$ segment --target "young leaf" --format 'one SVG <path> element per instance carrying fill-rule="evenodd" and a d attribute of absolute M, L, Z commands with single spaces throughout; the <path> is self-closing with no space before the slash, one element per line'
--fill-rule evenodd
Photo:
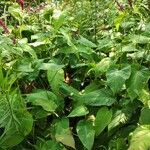
<path fill-rule="evenodd" d="M 89 113 L 88 109 L 84 106 L 79 106 L 75 108 L 68 116 L 69 117 L 75 117 L 87 115 Z"/>
<path fill-rule="evenodd" d="M 75 149 L 75 142 L 70 129 L 69 126 L 69 120 L 66 118 L 62 118 L 62 119 L 58 121 L 55 125 L 55 137 L 57 141 L 63 143 L 63 144 L 73 148 Z"/>
<path fill-rule="evenodd" d="M 102 108 L 98 110 L 95 121 L 95 132 L 97 136 L 101 133 L 110 122 L 112 117 L 112 111 L 110 110 L 106 107 L 102 107 Z"/>
<path fill-rule="evenodd" d="M 148 150 L 150 147 L 150 126 L 146 126 L 146 125 L 144 126 L 140 126 L 133 132 L 132 137 L 130 143 L 129 149 L 127 150 Z"/>
<path fill-rule="evenodd" d="M 85 147 L 89 150 L 91 150 L 94 142 L 95 131 L 94 130 L 92 123 L 87 121 L 81 121 L 77 124 L 77 128 L 76 128 L 78 136 L 79 136 L 79 138 L 84 146 Z"/>
<path fill-rule="evenodd" d="M 109 85 L 114 94 L 120 91 L 123 86 L 124 85 L 126 80 L 130 77 L 131 73 L 131 66 L 128 66 L 120 70 L 117 69 L 111 70 L 106 73 L 108 87 Z"/>

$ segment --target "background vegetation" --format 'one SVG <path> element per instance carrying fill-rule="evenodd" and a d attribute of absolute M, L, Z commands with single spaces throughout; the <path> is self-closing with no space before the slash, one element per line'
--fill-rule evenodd
<path fill-rule="evenodd" d="M 149 150 L 150 148 L 150 22 L 150 5 L 149 1 L 143 0 L 81 0 L 32 0 L 1 0 L 0 3 L 0 150 L 71 150 L 75 149 L 80 150 Z"/>

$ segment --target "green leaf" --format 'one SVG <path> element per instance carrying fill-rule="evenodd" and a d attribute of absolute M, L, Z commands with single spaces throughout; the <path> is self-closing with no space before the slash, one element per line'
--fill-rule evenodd
<path fill-rule="evenodd" d="M 150 147 L 150 126 L 146 126 L 146 125 L 144 126 L 140 126 L 133 132 L 132 137 L 130 143 L 129 149 L 127 150 L 148 150 Z"/>
<path fill-rule="evenodd" d="M 37 93 L 32 93 L 27 95 L 27 101 L 32 103 L 34 105 L 41 106 L 44 110 L 52 112 L 54 112 L 58 106 L 57 102 L 57 98 L 55 94 L 49 91 L 41 90 L 39 91 L 35 92 Z"/>
<path fill-rule="evenodd" d="M 126 139 L 124 138 L 118 138 L 116 139 L 117 138 L 113 139 L 109 142 L 109 148 L 112 150 L 127 150 L 127 148 Z"/>
<path fill-rule="evenodd" d="M 118 31 L 120 26 L 121 26 L 125 19 L 128 15 L 128 13 L 124 11 L 125 12 L 122 12 L 115 18 L 114 23 L 116 27 L 116 28 Z"/>
<path fill-rule="evenodd" d="M 113 61 L 109 58 L 104 58 L 97 64 L 96 65 L 94 69 L 95 72 L 98 77 L 101 73 L 105 73 L 109 68 L 112 62 Z"/>
<path fill-rule="evenodd" d="M 97 47 L 95 43 L 92 42 L 80 35 L 80 39 L 78 41 L 79 43 L 88 47 L 94 48 Z"/>
<path fill-rule="evenodd" d="M 42 139 L 39 140 L 41 141 L 38 141 L 37 145 L 34 146 L 36 150 L 49 150 L 47 149 L 56 150 L 66 150 L 66 148 L 62 145 L 59 143 L 55 141 L 50 140 L 46 141 Z"/>
<path fill-rule="evenodd" d="M 145 125 L 150 125 L 150 108 L 146 107 L 142 109 L 141 112 L 140 119 L 139 120 L 140 124 Z"/>
<path fill-rule="evenodd" d="M 127 122 L 128 118 L 125 112 L 122 111 L 124 110 L 117 110 L 114 115 L 112 119 L 112 120 L 108 126 L 108 129 L 109 131 L 118 126 L 121 124 L 123 124 Z"/>
<path fill-rule="evenodd" d="M 85 87 L 84 92 L 84 93 L 88 93 L 96 90 L 100 87 L 100 85 L 96 80 L 92 82 L 87 86 Z"/>
<path fill-rule="evenodd" d="M 63 94 L 65 96 L 73 97 L 75 101 L 77 99 L 79 99 L 77 98 L 81 95 L 79 95 L 79 91 L 71 86 L 68 85 L 64 83 L 64 84 L 61 85 L 59 90 L 61 94 Z"/>
<path fill-rule="evenodd" d="M 21 9 L 19 5 L 16 3 L 15 3 L 8 8 L 8 12 L 17 20 L 20 22 L 21 22 L 23 18 L 23 14 Z"/>
<path fill-rule="evenodd" d="M 110 110 L 106 107 L 103 107 L 99 109 L 96 116 L 95 123 L 95 131 L 97 136 L 105 129 L 110 122 L 112 117 L 112 111 Z"/>
<path fill-rule="evenodd" d="M 121 52 L 134 52 L 138 51 L 138 48 L 137 50 L 134 44 L 128 44 L 130 45 L 126 45 L 121 48 Z"/>
<path fill-rule="evenodd" d="M 4 78 L 3 73 L 3 68 L 1 67 L 2 63 L 1 65 L 1 58 L 0 60 L 0 79 L 1 83 L 0 81 L 0 87 L 3 87 L 3 82 Z"/>
<path fill-rule="evenodd" d="M 53 22 L 55 32 L 57 32 L 63 24 L 65 21 L 66 16 L 65 12 L 61 12 L 63 13 L 58 17 L 60 18 L 55 19 Z"/>
<path fill-rule="evenodd" d="M 68 45 L 69 46 L 73 48 L 75 50 L 76 49 L 77 51 L 77 49 L 73 42 L 72 43 L 72 38 L 70 32 L 66 31 L 68 30 L 61 29 L 60 32 L 63 36 L 63 37 L 66 41 Z M 74 50 L 74 52 L 75 52 L 75 51 Z"/>
<path fill-rule="evenodd" d="M 120 91 L 121 91 L 122 88 L 125 83 L 126 80 L 130 77 L 131 73 L 131 67 L 129 66 L 126 67 L 120 70 L 117 69 L 111 70 L 106 73 L 107 81 L 108 86 L 110 87 L 114 94 Z"/>
<path fill-rule="evenodd" d="M 139 44 L 137 43 L 142 44 L 146 44 L 150 42 L 150 38 L 142 35 L 132 35 L 131 37 L 131 41 L 136 44 Z"/>
<path fill-rule="evenodd" d="M 99 42 L 98 46 L 98 50 L 102 51 L 106 53 L 110 52 L 112 47 L 114 47 L 114 45 L 113 40 L 109 37 L 105 37 L 105 38 L 98 40 L 98 44 Z"/>
<path fill-rule="evenodd" d="M 77 100 L 81 103 L 83 103 L 87 105 L 96 106 L 101 106 L 105 105 L 107 106 L 111 106 L 116 100 L 113 96 L 111 91 L 108 89 L 102 89 L 94 91 L 87 93 L 83 93 L 83 95 L 81 95 L 81 97 Z"/>
<path fill-rule="evenodd" d="M 91 150 L 94 142 L 95 131 L 94 130 L 92 123 L 88 121 L 80 121 L 77 125 L 77 126 L 76 130 L 79 138 L 84 146 L 85 147 L 89 150 Z"/>
<path fill-rule="evenodd" d="M 141 91 L 144 89 L 147 84 L 148 80 L 150 77 L 150 73 L 148 69 L 144 68 L 140 70 L 139 70 L 135 67 L 133 65 L 131 75 L 128 81 L 127 82 L 126 86 L 128 87 L 127 90 L 127 91 L 129 95 L 132 100 L 136 98 L 136 97 L 140 95 Z"/>
<path fill-rule="evenodd" d="M 0 141 L 0 147 L 4 149 L 7 149 L 17 145 L 18 144 L 25 139 L 26 136 L 30 133 L 32 129 L 33 121 L 31 114 L 26 110 L 23 99 L 21 97 L 16 91 L 12 91 L 12 92 L 1 95 L 0 96 L 0 127 L 3 128 L 4 128 L 4 132 L 1 132 Z"/>
<path fill-rule="evenodd" d="M 20 44 L 21 49 L 25 52 L 27 52 L 31 55 L 33 59 L 37 59 L 37 56 L 35 52 L 30 46 L 31 45 L 25 44 Z"/>
<path fill-rule="evenodd" d="M 55 137 L 57 141 L 63 143 L 63 144 L 73 148 L 75 149 L 75 142 L 70 129 L 69 126 L 69 120 L 66 118 L 62 118 L 62 119 L 58 121 L 55 125 Z"/>
<path fill-rule="evenodd" d="M 49 70 L 47 72 L 47 77 L 50 85 L 53 91 L 57 94 L 59 93 L 59 89 L 62 84 L 63 84 L 64 80 L 64 73 L 63 68 L 62 70 L 63 65 L 59 65 L 52 63 L 50 64 L 49 65 Z"/>
<path fill-rule="evenodd" d="M 142 89 L 142 91 L 140 93 L 139 98 L 140 96 L 140 101 L 146 106 L 148 106 L 148 104 L 150 101 L 150 94 L 147 88 L 147 91 L 146 89 Z"/>
<path fill-rule="evenodd" d="M 75 117 L 87 115 L 89 113 L 88 109 L 84 106 L 79 106 L 75 108 L 68 116 L 69 117 Z"/>

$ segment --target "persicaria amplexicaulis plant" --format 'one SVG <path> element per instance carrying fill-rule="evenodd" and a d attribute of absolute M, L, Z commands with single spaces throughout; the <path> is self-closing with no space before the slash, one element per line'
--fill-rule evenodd
<path fill-rule="evenodd" d="M 16 0 L 19 5 L 20 5 L 23 11 L 24 8 L 24 0 Z"/>
<path fill-rule="evenodd" d="M 9 33 L 8 27 L 7 27 L 2 19 L 0 19 L 0 25 L 3 29 L 5 33 Z"/>
<path fill-rule="evenodd" d="M 124 11 L 124 6 L 116 0 L 117 1 L 115 1 L 117 5 L 119 10 L 122 11 Z"/>

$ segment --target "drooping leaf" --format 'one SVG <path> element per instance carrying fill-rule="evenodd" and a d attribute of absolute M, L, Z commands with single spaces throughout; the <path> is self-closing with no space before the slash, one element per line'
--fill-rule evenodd
<path fill-rule="evenodd" d="M 25 44 L 21 44 L 19 45 L 24 52 L 28 52 L 34 59 L 37 59 L 37 56 L 35 52 L 30 46 L 31 45 Z"/>
<path fill-rule="evenodd" d="M 150 126 L 148 126 L 144 125 L 146 126 L 141 126 L 137 127 L 137 129 L 133 132 L 132 137 L 130 143 L 129 149 L 127 150 L 148 150 L 150 147 Z"/>
<path fill-rule="evenodd" d="M 95 121 L 95 131 L 97 136 L 103 131 L 110 122 L 112 117 L 112 111 L 110 110 L 106 107 L 102 107 L 102 108 L 98 110 Z"/>
<path fill-rule="evenodd" d="M 73 148 L 75 149 L 75 142 L 70 129 L 69 126 L 69 120 L 66 118 L 62 118 L 62 119 L 57 122 L 56 121 L 55 128 L 55 135 L 56 141 L 63 143 L 63 144 Z"/>
<path fill-rule="evenodd" d="M 61 28 L 60 32 L 63 36 L 63 37 L 66 41 L 68 45 L 68 46 L 72 47 L 72 51 L 73 50 L 77 49 L 72 40 L 71 34 L 66 30 L 62 29 Z M 74 52 L 75 52 L 75 51 L 74 50 Z"/>
<path fill-rule="evenodd" d="M 114 94 L 115 93 L 116 93 L 120 91 L 125 83 L 126 80 L 130 77 L 131 73 L 131 67 L 129 66 L 126 67 L 120 70 L 116 69 L 111 70 L 106 73 L 108 87 L 109 85 L 110 87 Z"/>
<path fill-rule="evenodd" d="M 91 122 L 87 121 L 80 121 L 77 125 L 77 126 L 76 130 L 79 138 L 84 146 L 85 147 L 89 150 L 91 150 L 94 142 L 94 138 L 95 134 L 94 128 Z"/>
<path fill-rule="evenodd" d="M 21 97 L 18 92 L 13 91 L 10 96 L 7 92 L 7 94 L 0 95 L 0 127 L 3 128 L 4 128 L 4 130 L 0 136 L 0 147 L 4 149 L 13 148 L 11 147 L 15 146 L 25 139 L 25 138 L 31 131 L 33 123 L 33 120 L 31 115 L 26 109 L 24 105 L 23 99 Z"/>
<path fill-rule="evenodd" d="M 55 94 L 49 91 L 43 90 L 39 90 L 41 91 L 38 91 L 34 93 L 28 94 L 27 97 L 27 101 L 32 103 L 34 105 L 40 106 L 45 110 L 50 112 L 54 112 L 58 106 L 58 103 L 57 98 Z"/>
<path fill-rule="evenodd" d="M 73 110 L 68 116 L 69 117 L 75 117 L 87 115 L 89 113 L 88 109 L 84 106 L 79 106 L 74 109 Z"/>

